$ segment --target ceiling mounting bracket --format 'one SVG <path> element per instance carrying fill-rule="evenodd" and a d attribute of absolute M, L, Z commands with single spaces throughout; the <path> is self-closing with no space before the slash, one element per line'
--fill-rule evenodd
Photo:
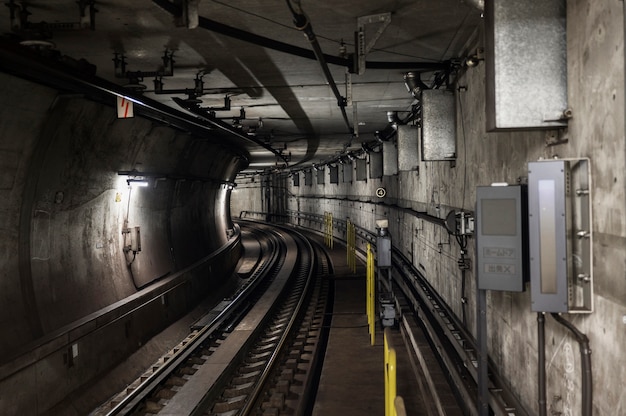
<path fill-rule="evenodd" d="M 391 22 L 391 12 L 376 14 L 374 15 L 362 16 L 357 19 L 357 30 L 355 33 L 355 55 L 356 73 L 361 75 L 365 72 L 366 66 L 366 57 L 382 34 Z M 366 45 L 365 26 L 374 24 L 380 24 L 378 29 Z"/>

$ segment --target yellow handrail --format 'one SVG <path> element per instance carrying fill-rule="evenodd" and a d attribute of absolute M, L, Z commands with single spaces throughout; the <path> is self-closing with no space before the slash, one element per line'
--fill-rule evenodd
<path fill-rule="evenodd" d="M 406 412 L 404 406 L 403 398 L 397 395 L 397 362 L 396 351 L 390 338 L 390 329 L 385 327 L 384 334 L 384 352 L 385 374 L 385 416 L 406 416 Z"/>
<path fill-rule="evenodd" d="M 368 320 L 368 325 L 370 337 L 371 345 L 375 345 L 375 289 L 374 256 L 369 242 L 367 248 L 366 282 L 366 312 Z"/>

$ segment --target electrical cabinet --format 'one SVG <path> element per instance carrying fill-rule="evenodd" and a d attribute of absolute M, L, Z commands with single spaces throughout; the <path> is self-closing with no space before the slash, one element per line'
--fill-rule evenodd
<path fill-rule="evenodd" d="M 588 159 L 561 159 L 528 163 L 530 264 L 531 284 L 532 311 L 551 312 L 588 313 L 593 311 L 592 231 L 590 163 Z"/>
<path fill-rule="evenodd" d="M 527 200 L 526 186 L 498 186 L 478 187 L 476 199 L 476 225 L 475 229 L 478 285 L 479 289 L 507 291 L 524 291 L 528 275 Z"/>
<path fill-rule="evenodd" d="M 390 141 L 386 141 L 388 142 L 383 142 L 383 175 L 388 176 L 397 175 L 398 171 L 398 149 L 396 146 L 396 144 Z"/>

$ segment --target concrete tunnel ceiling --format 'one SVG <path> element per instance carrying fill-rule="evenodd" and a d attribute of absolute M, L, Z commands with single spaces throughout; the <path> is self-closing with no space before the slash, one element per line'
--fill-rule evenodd
<path fill-rule="evenodd" d="M 387 112 L 398 112 L 400 118 L 409 116 L 417 103 L 407 90 L 402 76 L 408 71 L 418 71 L 428 87 L 437 83 L 469 53 L 464 47 L 481 18 L 482 2 L 451 0 L 433 2 L 425 0 L 288 2 L 280 0 L 223 2 L 218 0 L 180 1 L 161 0 L 132 2 L 122 0 L 80 1 L 51 0 L 47 1 L 10 1 L 0 12 L 0 21 L 9 37 L 38 49 L 57 51 L 61 55 L 92 64 L 98 77 L 157 103 L 175 114 L 184 113 L 203 124 L 231 129 L 234 134 L 226 134 L 223 140 L 244 148 L 250 159 L 246 172 L 253 173 L 275 168 L 298 169 L 330 160 L 351 151 L 359 151 L 364 143 L 375 141 L 377 131 L 383 131 L 389 124 Z M 354 70 L 355 34 L 360 25 L 365 35 L 363 45 L 371 48 L 361 61 L 366 67 Z M 311 42 L 296 26 L 293 11 L 307 17 L 315 42 Z M 326 76 L 314 53 L 316 41 L 328 65 Z M 339 104 L 336 94 L 345 99 L 345 106 Z M 331 84 L 336 83 L 335 95 Z"/>

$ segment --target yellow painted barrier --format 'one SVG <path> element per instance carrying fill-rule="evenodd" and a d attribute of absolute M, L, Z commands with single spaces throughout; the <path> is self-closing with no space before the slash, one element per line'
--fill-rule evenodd
<path fill-rule="evenodd" d="M 332 249 L 334 240 L 333 235 L 333 222 L 332 213 L 328 212 L 324 212 L 324 239 L 326 246 Z"/>
<path fill-rule="evenodd" d="M 368 325 L 370 337 L 371 345 L 375 345 L 375 319 L 376 321 L 375 312 L 375 280 L 374 257 L 370 243 L 368 243 L 367 248 L 366 280 L 366 312 L 368 320 Z"/>
<path fill-rule="evenodd" d="M 356 273 L 356 229 L 354 224 L 347 218 L 346 225 L 346 248 L 347 254 L 346 261 L 347 259 L 347 264 L 352 273 Z"/>
<path fill-rule="evenodd" d="M 406 412 L 403 399 L 399 396 L 397 396 L 397 362 L 396 351 L 390 338 L 390 328 L 385 328 L 384 333 L 384 352 L 385 374 L 385 416 L 406 416 Z"/>
<path fill-rule="evenodd" d="M 397 388 L 396 383 L 396 352 L 394 347 L 390 345 L 389 332 L 389 328 L 385 328 L 384 333 L 384 344 L 385 382 L 385 416 L 395 416 L 395 409 L 394 402 L 396 395 Z"/>

